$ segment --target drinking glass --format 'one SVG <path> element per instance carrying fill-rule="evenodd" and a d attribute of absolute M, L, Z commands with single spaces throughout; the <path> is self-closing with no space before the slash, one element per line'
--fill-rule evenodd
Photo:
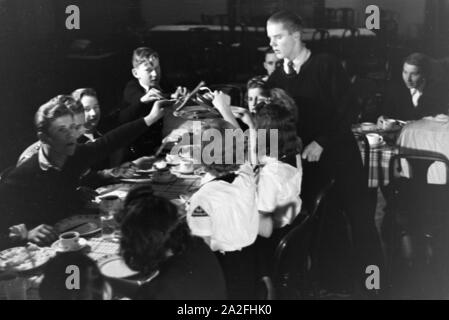
<path fill-rule="evenodd" d="M 112 240 L 112 241 L 116 240 L 117 235 L 116 230 L 118 226 L 115 217 L 119 212 L 121 208 L 121 199 L 117 196 L 108 196 L 101 199 L 100 208 L 100 216 L 102 231 L 102 235 L 104 239 Z"/>

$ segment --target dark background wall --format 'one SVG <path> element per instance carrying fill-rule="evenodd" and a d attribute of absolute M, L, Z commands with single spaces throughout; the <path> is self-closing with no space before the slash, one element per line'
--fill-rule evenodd
<path fill-rule="evenodd" d="M 142 45 L 154 46 L 162 52 L 163 76 L 167 85 L 184 84 L 190 85 L 203 76 L 217 82 L 243 80 L 250 75 L 261 73 L 261 56 L 256 47 L 269 44 L 263 33 L 255 40 L 237 33 L 215 48 L 206 48 L 213 53 L 215 49 L 214 62 L 207 63 L 207 59 L 193 60 L 194 53 L 205 53 L 199 38 L 188 47 L 176 47 L 176 40 L 170 39 L 158 43 L 148 31 L 150 27 L 159 24 L 194 23 L 223 23 L 233 25 L 264 25 L 267 17 L 280 8 L 292 10 L 302 15 L 309 27 L 322 26 L 325 22 L 325 8 L 351 7 L 355 13 L 354 26 L 364 26 L 364 9 L 369 4 L 377 4 L 383 9 L 395 12 L 396 36 L 388 45 L 402 48 L 400 52 L 420 50 L 437 57 L 448 55 L 448 26 L 449 0 L 306 0 L 302 1 L 292 0 L 69 0 L 0 0 L 0 169 L 12 164 L 23 149 L 35 140 L 33 125 L 33 114 L 40 105 L 56 94 L 69 93 L 75 88 L 93 86 L 99 93 L 103 110 L 105 115 L 116 108 L 124 85 L 131 76 L 130 56 L 133 48 Z M 78 5 L 81 11 L 81 30 L 65 29 L 65 7 L 72 4 Z M 78 39 L 90 40 L 88 47 L 82 50 L 73 42 Z M 89 55 L 97 58 L 91 59 L 78 59 L 77 55 Z M 230 45 L 240 43 L 239 51 Z"/>

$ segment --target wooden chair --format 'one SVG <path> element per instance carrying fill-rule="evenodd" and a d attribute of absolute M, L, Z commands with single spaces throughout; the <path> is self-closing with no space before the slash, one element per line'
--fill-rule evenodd
<path fill-rule="evenodd" d="M 327 199 L 335 182 L 332 180 L 320 191 L 315 200 L 309 214 L 298 216 L 294 223 L 294 227 L 281 239 L 275 251 L 273 273 L 271 279 L 273 284 L 268 287 L 268 296 L 277 299 L 300 299 L 315 298 L 318 296 L 317 287 L 319 281 L 317 275 L 317 271 L 318 257 L 317 252 L 320 246 L 320 242 L 323 223 L 327 209 Z"/>
<path fill-rule="evenodd" d="M 435 286 L 440 286 L 443 279 L 449 276 L 446 270 L 449 265 L 447 261 L 449 250 L 447 232 L 449 225 L 449 160 L 444 156 L 440 154 L 425 152 L 401 153 L 392 157 L 390 164 L 390 175 L 391 197 L 389 205 L 388 217 L 390 224 L 389 241 L 389 256 L 390 260 L 389 277 L 394 281 L 397 275 L 410 272 L 411 282 L 418 279 L 413 273 L 420 269 L 419 277 L 430 283 L 430 279 L 436 277 Z M 427 178 L 429 167 L 436 162 L 444 164 L 446 168 L 446 183 L 441 185 L 428 183 Z M 407 161 L 409 177 L 402 176 L 404 161 Z"/>

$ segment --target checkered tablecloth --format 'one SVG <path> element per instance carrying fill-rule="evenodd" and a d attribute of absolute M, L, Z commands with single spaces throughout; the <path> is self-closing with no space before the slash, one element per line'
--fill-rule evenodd
<path fill-rule="evenodd" d="M 370 147 L 369 153 L 369 164 L 368 183 L 368 187 L 372 188 L 376 188 L 381 186 L 385 186 L 389 184 L 389 171 L 390 161 L 393 155 L 398 154 L 398 147 L 395 145 L 387 143 L 378 147 Z M 354 132 L 355 137 L 356 137 L 361 154 L 364 166 L 366 166 L 365 161 L 365 146 L 363 140 L 361 136 L 363 133 L 358 132 Z"/>
<path fill-rule="evenodd" d="M 101 237 L 95 237 L 97 238 L 93 238 L 89 239 L 89 243 L 90 249 L 88 256 L 92 258 L 93 260 L 98 261 L 104 257 L 107 256 L 117 254 L 119 253 L 119 242 L 117 241 L 112 241 L 105 239 Z"/>
<path fill-rule="evenodd" d="M 377 148 L 370 148 L 369 162 L 368 185 L 371 188 L 376 188 L 380 186 L 384 186 L 389 184 L 389 171 L 390 161 L 393 155 L 398 152 L 398 147 L 387 144 Z M 362 157 L 363 163 L 365 160 L 365 151 L 363 142 L 359 142 L 359 147 Z M 364 167 L 366 164 L 364 162 Z"/>

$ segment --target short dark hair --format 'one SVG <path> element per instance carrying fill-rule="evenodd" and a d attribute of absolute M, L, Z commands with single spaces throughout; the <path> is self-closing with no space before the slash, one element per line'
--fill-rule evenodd
<path fill-rule="evenodd" d="M 247 83 L 247 90 L 257 88 L 261 89 L 264 94 L 268 97 L 269 93 L 269 90 L 266 81 L 263 80 L 262 77 L 257 76 L 250 79 Z"/>
<path fill-rule="evenodd" d="M 154 49 L 147 47 L 140 47 L 136 49 L 135 49 L 133 53 L 132 60 L 132 64 L 134 68 L 136 68 L 142 63 L 152 57 L 159 59 L 159 55 Z"/>
<path fill-rule="evenodd" d="M 261 103 L 256 106 L 255 120 L 256 124 L 256 129 L 266 129 L 266 154 L 270 155 L 270 130 L 278 130 L 278 157 L 279 159 L 285 156 L 295 155 L 301 152 L 302 145 L 301 141 L 296 132 L 296 124 L 294 116 L 286 106 L 276 103 L 271 102 L 267 103 Z"/>
<path fill-rule="evenodd" d="M 76 101 L 81 101 L 81 100 L 84 96 L 88 96 L 98 98 L 97 94 L 95 90 L 91 88 L 82 88 L 74 90 L 71 95 Z"/>
<path fill-rule="evenodd" d="M 154 195 L 151 185 L 142 185 L 131 189 L 126 198 L 123 207 L 120 220 L 122 236 L 120 246 L 121 253 L 126 263 L 130 268 L 140 272 L 144 275 L 148 275 L 157 270 L 161 264 L 168 259 L 167 253 L 170 249 L 175 256 L 185 251 L 191 240 L 190 231 L 184 218 L 179 216 L 177 207 L 167 199 Z"/>
<path fill-rule="evenodd" d="M 285 107 L 290 111 L 293 116 L 295 120 L 295 123 L 298 119 L 298 111 L 297 106 L 293 98 L 284 90 L 280 88 L 272 88 L 271 90 L 270 88 L 269 96 L 270 102 L 281 105 Z"/>
<path fill-rule="evenodd" d="M 290 11 L 286 11 L 284 10 L 274 13 L 268 20 L 268 22 L 273 23 L 279 23 L 283 24 L 283 27 L 291 33 L 299 31 L 303 31 L 302 30 L 304 26 L 303 23 L 303 19 L 298 15 Z"/>
<path fill-rule="evenodd" d="M 430 75 L 431 65 L 431 58 L 426 55 L 422 53 L 412 53 L 404 59 L 404 63 L 418 67 L 420 72 L 423 76 L 427 77 Z"/>
<path fill-rule="evenodd" d="M 269 54 L 275 54 L 273 49 L 270 47 L 264 51 L 264 55 L 265 57 Z"/>
<path fill-rule="evenodd" d="M 34 121 L 37 133 L 43 133 L 48 134 L 48 130 L 50 126 L 51 122 L 60 117 L 64 116 L 69 115 L 73 116 L 74 113 L 72 109 L 77 105 L 76 101 L 72 97 L 65 95 L 58 95 L 47 102 L 40 107 L 39 108 L 35 115 Z M 84 113 L 84 109 L 80 112 Z"/>
<path fill-rule="evenodd" d="M 45 268 L 44 273 L 44 277 L 39 288 L 39 294 L 41 299 L 48 300 L 102 300 L 106 282 L 97 265 L 91 258 L 80 252 L 66 252 L 59 254 L 55 257 L 51 259 Z M 68 275 L 66 272 L 67 267 L 73 265 L 79 267 L 80 287 L 76 290 L 72 290 L 66 286 L 66 282 Z"/>

